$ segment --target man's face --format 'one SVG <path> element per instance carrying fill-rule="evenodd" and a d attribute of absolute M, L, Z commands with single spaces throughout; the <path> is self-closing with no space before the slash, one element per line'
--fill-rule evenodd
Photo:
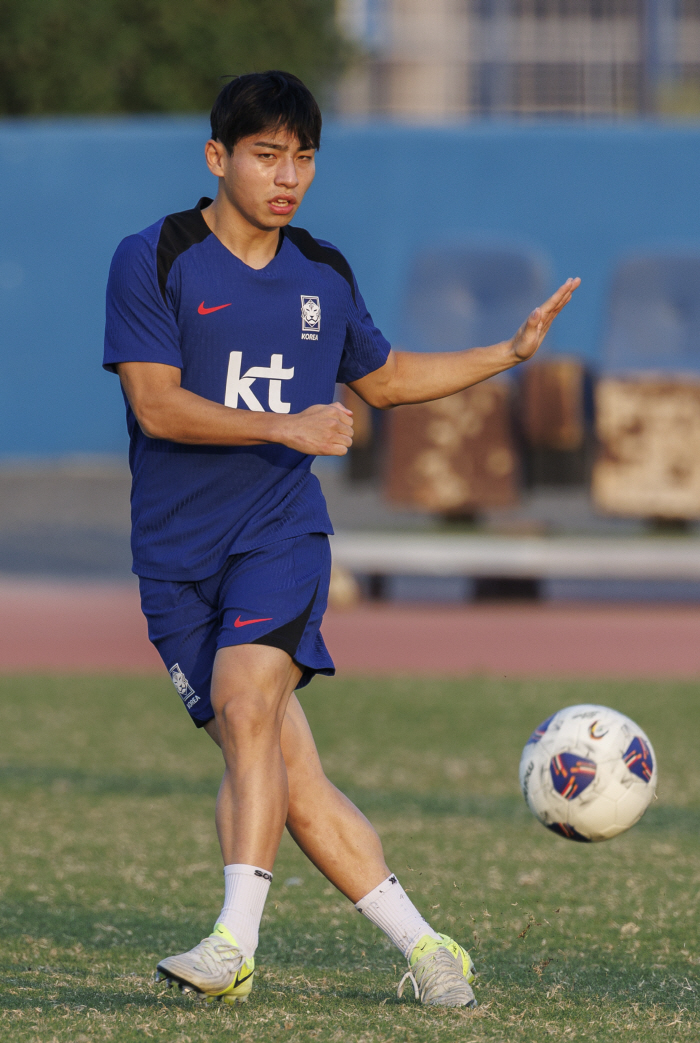
<path fill-rule="evenodd" d="M 315 172 L 315 149 L 301 149 L 297 137 L 284 128 L 264 131 L 242 139 L 236 144 L 230 157 L 221 142 L 209 141 L 206 147 L 206 156 L 210 170 L 221 179 L 223 189 L 229 201 L 250 224 L 257 228 L 268 230 L 284 226 L 291 221 L 313 179 Z"/>

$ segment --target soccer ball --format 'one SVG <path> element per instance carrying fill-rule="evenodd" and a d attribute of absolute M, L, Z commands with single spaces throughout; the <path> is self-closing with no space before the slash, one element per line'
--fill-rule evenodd
<path fill-rule="evenodd" d="M 656 757 L 648 737 L 631 719 L 616 711 L 603 706 L 584 704 L 565 708 L 548 718 L 533 732 L 524 748 L 520 763 L 520 785 L 529 808 L 544 826 L 567 839 L 583 842 L 607 840 L 623 832 L 640 820 L 655 794 L 657 779 Z"/>

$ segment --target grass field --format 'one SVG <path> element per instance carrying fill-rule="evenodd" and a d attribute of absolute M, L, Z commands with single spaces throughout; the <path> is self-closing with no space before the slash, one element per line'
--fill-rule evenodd
<path fill-rule="evenodd" d="M 394 997 L 402 967 L 399 955 L 306 861 L 287 837 L 283 842 L 264 919 L 253 998 L 243 1008 L 209 1008 L 152 984 L 157 957 L 192 946 L 209 930 L 222 900 L 222 877 L 213 822 L 213 800 L 220 772 L 219 754 L 207 736 L 192 729 L 168 679 L 11 677 L 0 682 L 0 788 L 2 976 L 0 1039 L 16 1043 L 161 1040 L 173 1043 L 253 1041 L 502 1041 L 585 1040 L 654 1043 L 700 1040 L 698 1001 L 700 866 L 700 705 L 693 684 L 402 680 L 317 680 L 302 696 L 328 772 L 372 818 L 383 836 L 390 866 L 435 925 L 469 946 L 479 969 L 477 1013 L 428 1009 Z M 659 799 L 638 827 L 610 844 L 573 845 L 545 831 L 527 812 L 517 786 L 519 751 L 534 725 L 559 707 L 581 701 L 604 702 L 632 715 L 653 738 L 660 765 Z"/>

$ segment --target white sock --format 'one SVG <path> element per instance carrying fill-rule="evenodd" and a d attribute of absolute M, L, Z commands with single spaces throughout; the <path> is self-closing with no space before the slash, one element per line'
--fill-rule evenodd
<path fill-rule="evenodd" d="M 254 866 L 243 864 L 232 864 L 224 867 L 225 885 L 225 896 L 223 908 L 217 920 L 228 929 L 246 957 L 252 957 L 258 945 L 258 932 L 266 899 L 272 879 L 272 873 Z"/>
<path fill-rule="evenodd" d="M 418 940 L 426 934 L 438 940 L 440 935 L 435 932 L 417 910 L 393 873 L 355 905 L 357 909 L 384 932 L 403 954 L 408 959 Z"/>

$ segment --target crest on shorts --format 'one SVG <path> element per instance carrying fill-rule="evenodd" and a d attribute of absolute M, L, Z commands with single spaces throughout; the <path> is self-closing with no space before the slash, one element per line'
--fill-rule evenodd
<path fill-rule="evenodd" d="M 301 295 L 301 306 L 302 332 L 320 332 L 321 312 L 320 300 L 318 296 Z"/>
<path fill-rule="evenodd" d="M 177 662 L 170 668 L 169 672 L 174 685 L 178 693 L 186 703 L 195 693 Z"/>

